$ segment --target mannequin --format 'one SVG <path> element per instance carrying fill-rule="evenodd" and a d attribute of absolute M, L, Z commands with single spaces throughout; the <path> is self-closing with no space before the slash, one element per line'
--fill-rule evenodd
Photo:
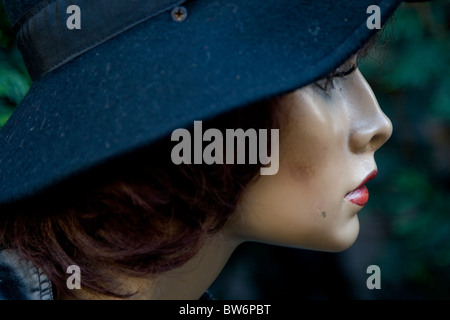
<path fill-rule="evenodd" d="M 359 230 L 358 213 L 364 205 L 352 203 L 348 195 L 362 184 L 376 169 L 374 154 L 391 135 L 392 126 L 388 118 L 383 114 L 369 86 L 359 71 L 356 69 L 344 77 L 333 78 L 333 87 L 325 91 L 314 83 L 276 99 L 273 105 L 280 128 L 280 168 L 278 174 L 270 176 L 256 174 L 241 193 L 239 204 L 221 230 L 206 237 L 198 252 L 182 266 L 155 276 L 144 279 L 140 277 L 120 277 L 121 292 L 135 292 L 128 299 L 198 299 L 207 289 L 218 275 L 235 249 L 244 241 L 256 241 L 286 246 L 336 252 L 347 249 L 355 241 Z M 60 298 L 98 299 L 111 297 L 99 295 L 83 289 L 61 294 Z M 350 69 L 357 64 L 355 55 L 340 68 Z"/>
<path fill-rule="evenodd" d="M 55 299 L 199 299 L 217 277 L 236 247 L 248 241 L 335 252 L 345 250 L 356 240 L 359 230 L 358 213 L 368 201 L 368 191 L 364 184 L 377 175 L 374 153 L 390 138 L 392 124 L 381 110 L 371 89 L 358 69 L 357 61 L 368 49 L 362 45 L 374 33 L 366 28 L 366 6 L 359 1 L 344 4 L 356 13 L 350 18 L 330 0 L 324 8 L 308 2 L 248 1 L 234 7 L 228 3 L 201 1 L 185 2 L 191 13 L 183 23 L 169 19 L 168 8 L 176 4 L 171 1 L 156 1 L 165 8 L 150 8 L 148 22 L 130 29 L 114 38 L 89 39 L 98 46 L 85 48 L 84 38 L 74 37 L 69 56 L 59 49 L 67 61 L 39 46 L 30 48 L 23 42 L 25 56 L 38 84 L 33 87 L 24 108 L 32 115 L 16 113 L 6 127 L 4 137 L 11 156 L 2 162 L 19 165 L 9 171 L 12 187 L 5 187 L 0 225 L 0 248 L 17 251 L 23 260 L 32 264 L 49 278 Z M 184 144 L 168 132 L 176 124 L 186 123 L 191 114 L 199 115 L 203 130 L 216 129 L 223 133 L 230 129 L 253 130 L 266 133 L 265 150 L 259 150 L 259 161 L 241 163 L 233 147 L 209 150 L 207 163 L 187 157 L 188 149 L 200 146 Z M 21 40 L 28 38 L 27 23 L 45 26 L 48 19 L 61 20 L 53 6 L 65 1 L 43 2 L 37 8 L 34 1 L 28 1 L 35 11 L 22 16 L 22 7 L 8 1 L 12 16 L 26 27 L 20 30 Z M 135 9 L 122 16 L 127 7 L 120 1 L 113 2 L 122 10 L 110 10 L 106 3 L 83 1 L 84 23 L 97 20 L 95 13 L 111 13 L 108 22 L 113 25 L 132 14 L 135 22 L 143 19 Z M 19 167 L 31 167 L 15 157 L 22 148 L 22 134 L 31 148 L 42 154 L 27 173 L 18 174 Z M 71 265 L 80 269 L 81 288 L 72 289 L 67 285 Z M 63 80 L 69 85 L 87 75 L 92 85 L 82 82 L 72 92 L 64 91 Z M 62 65 L 40 64 L 33 49 L 46 57 L 63 61 Z M 292 16 L 292 7 L 315 10 L 315 15 L 305 11 L 302 20 Z M 196 121 L 193 126 L 173 130 L 195 139 Z M 295 31 L 307 17 L 311 26 L 298 38 Z M 385 19 L 394 9 L 399 1 L 391 0 L 385 6 Z M 48 41 L 59 41 L 66 31 L 55 29 Z M 42 138 L 54 133 L 52 144 L 62 143 L 59 149 Z M 261 66 L 257 59 L 274 62 L 274 66 Z M 264 24 L 252 14 L 256 11 L 265 16 Z M 287 56 L 305 59 L 301 62 L 285 61 Z M 275 18 L 277 29 L 264 29 Z M 323 54 L 334 45 L 338 46 L 332 54 Z M 32 28 L 42 43 L 42 33 Z M 331 35 L 345 34 L 341 41 Z M 144 1 L 134 1 L 147 9 Z M 208 28 L 216 28 L 213 37 Z M 88 51 L 84 55 L 77 44 Z M 14 131 L 20 122 L 22 131 Z M 143 73 L 141 63 L 148 63 Z M 47 173 L 40 175 L 39 166 Z"/>

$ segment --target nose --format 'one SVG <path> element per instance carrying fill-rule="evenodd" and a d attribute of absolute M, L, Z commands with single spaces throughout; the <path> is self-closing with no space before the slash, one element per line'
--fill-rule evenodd
<path fill-rule="evenodd" d="M 383 113 L 371 88 L 361 73 L 357 69 L 355 79 L 357 86 L 354 92 L 355 101 L 351 104 L 355 106 L 354 115 L 354 119 L 351 130 L 349 143 L 352 151 L 359 153 L 370 151 L 375 152 L 391 137 L 393 129 L 390 119 Z"/>

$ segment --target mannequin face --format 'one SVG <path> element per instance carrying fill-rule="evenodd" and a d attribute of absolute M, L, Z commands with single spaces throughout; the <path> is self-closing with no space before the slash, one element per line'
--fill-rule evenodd
<path fill-rule="evenodd" d="M 226 232 L 244 241 L 250 240 L 295 247 L 327 251 L 339 251 L 347 249 L 356 240 L 359 230 L 358 212 L 364 207 L 365 193 L 359 189 L 356 193 L 349 194 L 375 175 L 377 168 L 374 158 L 375 151 L 387 141 L 392 132 L 392 126 L 390 121 L 381 110 L 371 89 L 357 68 L 350 75 L 333 79 L 334 86 L 326 91 L 313 84 L 282 97 L 277 108 L 280 121 L 280 141 L 279 170 L 277 174 L 272 176 L 260 176 L 251 183 L 243 194 L 239 209 L 235 213 Z M 357 64 L 353 57 L 342 68 Z"/>

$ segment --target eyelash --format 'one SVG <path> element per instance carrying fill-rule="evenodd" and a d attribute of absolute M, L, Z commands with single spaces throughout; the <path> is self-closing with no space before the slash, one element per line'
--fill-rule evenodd
<path fill-rule="evenodd" d="M 324 78 L 316 82 L 315 81 L 315 85 L 325 92 L 328 91 L 330 84 L 332 89 L 334 86 L 334 84 L 333 80 L 336 78 L 344 78 L 354 72 L 358 67 L 358 63 L 357 62 L 353 64 L 352 64 L 350 68 L 344 71 L 336 71 L 339 69 L 337 69 L 328 75 Z M 325 81 L 325 82 L 324 86 L 319 83 L 320 81 Z"/>
<path fill-rule="evenodd" d="M 333 77 L 342 77 L 340 78 L 347 76 L 352 73 L 358 68 L 358 64 L 356 63 L 349 68 L 349 69 L 345 71 L 336 72 L 336 70 L 333 74 Z"/>

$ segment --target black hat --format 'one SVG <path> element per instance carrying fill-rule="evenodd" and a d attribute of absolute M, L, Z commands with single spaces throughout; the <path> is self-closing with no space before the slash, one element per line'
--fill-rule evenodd
<path fill-rule="evenodd" d="M 175 129 L 192 125 L 194 120 L 205 120 L 236 108 L 300 88 L 328 74 L 355 53 L 377 30 L 368 21 L 378 11 L 382 25 L 399 4 L 400 0 L 263 0 L 151 0 L 4 0 L 6 10 L 17 36 L 17 42 L 33 81 L 31 88 L 0 133 L 0 204 L 7 204 L 36 194 L 55 184 L 118 156 L 132 152 L 168 135 Z"/>

